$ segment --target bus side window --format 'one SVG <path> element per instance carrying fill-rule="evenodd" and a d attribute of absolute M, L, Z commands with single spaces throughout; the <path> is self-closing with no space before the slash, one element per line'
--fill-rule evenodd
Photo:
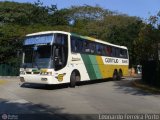
<path fill-rule="evenodd" d="M 80 39 L 76 37 L 72 37 L 71 40 L 71 51 L 74 52 L 81 53 L 82 51 L 83 45 L 83 41 Z"/>
<path fill-rule="evenodd" d="M 120 57 L 120 49 L 118 48 L 116 48 L 115 52 L 115 56 L 118 57 Z"/>
<path fill-rule="evenodd" d="M 76 39 L 76 43 L 75 43 L 77 47 L 77 52 L 81 53 L 82 52 L 83 44 L 82 40 L 78 38 Z"/>
<path fill-rule="evenodd" d="M 106 56 L 106 52 L 105 47 L 106 46 L 102 45 L 102 55 L 105 56 Z"/>
<path fill-rule="evenodd" d="M 101 44 L 97 44 L 96 47 L 96 53 L 99 55 L 103 54 L 102 53 L 102 48 Z"/>
<path fill-rule="evenodd" d="M 71 40 L 71 50 L 72 52 L 76 52 L 77 50 L 76 40 L 72 37 Z"/>
<path fill-rule="evenodd" d="M 94 42 L 90 42 L 90 43 L 89 47 L 90 45 L 91 54 L 94 54 L 96 49 L 95 50 L 96 46 L 95 48 L 95 43 Z"/>
<path fill-rule="evenodd" d="M 123 58 L 127 58 L 128 57 L 127 54 L 127 50 L 123 49 L 120 49 L 120 57 Z"/>
<path fill-rule="evenodd" d="M 115 47 L 112 46 L 112 50 L 111 55 L 113 57 L 115 57 Z"/>
<path fill-rule="evenodd" d="M 120 49 L 120 57 L 123 58 L 123 51 L 124 50 Z"/>
<path fill-rule="evenodd" d="M 83 44 L 83 51 L 87 53 L 91 53 L 90 52 L 89 42 L 88 41 L 84 41 Z"/>
<path fill-rule="evenodd" d="M 106 52 L 107 56 L 109 56 L 110 58 L 112 50 L 110 46 L 106 46 Z"/>
<path fill-rule="evenodd" d="M 128 58 L 127 51 L 128 50 L 124 50 L 124 58 Z"/>

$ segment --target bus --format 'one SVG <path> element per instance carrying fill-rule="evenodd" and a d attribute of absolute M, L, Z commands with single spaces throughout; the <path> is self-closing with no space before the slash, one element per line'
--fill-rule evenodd
<path fill-rule="evenodd" d="M 112 78 L 115 80 L 117 80 L 124 76 L 128 75 L 128 70 L 129 60 L 128 51 L 127 47 L 113 44 L 104 41 L 89 37 L 67 32 L 61 31 L 43 31 L 45 32 L 40 32 L 26 35 L 23 45 L 23 52 L 22 65 L 20 69 L 20 82 L 34 83 L 50 85 L 56 84 L 69 83 L 71 87 L 75 87 L 76 83 L 80 81 L 85 81 L 101 79 L 102 80 L 108 78 Z"/>

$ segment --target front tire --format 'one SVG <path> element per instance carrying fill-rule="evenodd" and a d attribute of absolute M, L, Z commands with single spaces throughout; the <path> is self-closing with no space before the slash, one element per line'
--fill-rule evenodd
<path fill-rule="evenodd" d="M 76 86 L 76 82 L 79 81 L 80 81 L 80 75 L 78 71 L 74 71 L 71 73 L 70 82 L 70 87 L 74 88 Z"/>

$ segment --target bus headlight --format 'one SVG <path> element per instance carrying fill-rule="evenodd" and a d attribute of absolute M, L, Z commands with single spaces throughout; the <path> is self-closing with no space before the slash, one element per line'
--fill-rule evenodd
<path fill-rule="evenodd" d="M 52 72 L 48 72 L 48 75 L 52 75 Z"/>
<path fill-rule="evenodd" d="M 46 72 L 41 72 L 41 75 L 48 75 L 48 73 Z"/>

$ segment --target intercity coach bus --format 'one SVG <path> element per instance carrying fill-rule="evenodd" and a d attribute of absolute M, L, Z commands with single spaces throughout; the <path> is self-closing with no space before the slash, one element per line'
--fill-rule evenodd
<path fill-rule="evenodd" d="M 55 84 L 70 83 L 70 87 L 75 87 L 77 81 L 85 81 L 101 79 L 102 80 L 108 78 L 119 79 L 123 76 L 127 76 L 128 72 L 129 59 L 127 47 L 123 46 L 116 45 L 86 36 L 83 36 L 72 33 L 60 31 L 46 31 L 44 32 L 40 32 L 26 35 L 23 45 L 23 51 L 22 66 L 20 69 L 20 81 L 29 83 L 50 84 L 48 85 Z"/>

